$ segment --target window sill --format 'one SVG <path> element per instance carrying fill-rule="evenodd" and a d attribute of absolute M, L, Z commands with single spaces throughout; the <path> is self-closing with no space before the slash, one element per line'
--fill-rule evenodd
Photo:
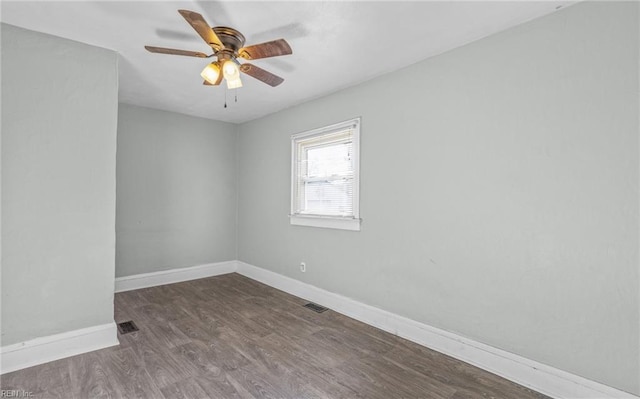
<path fill-rule="evenodd" d="M 360 231 L 360 226 L 361 220 L 359 219 L 334 217 L 312 216 L 290 215 L 290 224 L 293 225 L 324 228 L 337 229 L 355 231 Z"/>

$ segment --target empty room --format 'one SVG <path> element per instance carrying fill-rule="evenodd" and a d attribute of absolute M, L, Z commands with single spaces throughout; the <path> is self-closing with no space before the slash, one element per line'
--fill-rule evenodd
<path fill-rule="evenodd" d="M 1 35 L 0 398 L 227 398 L 640 399 L 640 3 L 633 1 L 1 1 Z"/>

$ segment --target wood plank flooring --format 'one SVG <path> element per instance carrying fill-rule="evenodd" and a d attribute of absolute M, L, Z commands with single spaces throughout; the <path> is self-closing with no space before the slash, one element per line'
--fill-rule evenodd
<path fill-rule="evenodd" d="M 210 278 L 115 294 L 115 322 L 133 320 L 141 330 L 118 337 L 121 345 L 6 374 L 0 380 L 0 389 L 31 391 L 35 398 L 303 398 L 430 398 L 437 399 L 494 398 L 547 398 L 542 395 L 487 372 L 331 311 L 318 314 L 302 306 L 305 301 L 236 274 L 230 274 Z"/>

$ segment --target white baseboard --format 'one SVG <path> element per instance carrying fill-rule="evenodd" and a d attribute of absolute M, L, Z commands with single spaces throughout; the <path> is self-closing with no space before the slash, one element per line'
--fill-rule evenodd
<path fill-rule="evenodd" d="M 115 292 L 120 292 L 162 285 L 192 280 L 235 272 L 237 268 L 236 260 L 207 264 L 184 268 L 173 269 L 164 271 L 141 274 L 123 277 L 119 277 L 115 279 Z"/>
<path fill-rule="evenodd" d="M 80 354 L 112 346 L 119 345 L 116 324 L 114 322 L 38 338 L 20 343 L 0 347 L 0 375 L 29 367 Z"/>
<path fill-rule="evenodd" d="M 481 368 L 554 398 L 573 399 L 603 399 L 608 398 L 631 399 L 640 399 L 640 397 L 537 362 L 456 334 L 433 327 L 319 288 L 285 276 L 239 261 L 230 261 L 117 278 L 116 283 L 116 292 L 131 290 L 197 279 L 235 272 L 275 288 L 322 305 L 340 313 Z"/>
<path fill-rule="evenodd" d="M 350 317 L 476 366 L 534 390 L 555 398 L 580 399 L 602 399 L 607 398 L 640 399 L 634 395 L 537 362 L 481 343 L 374 307 L 279 274 L 242 262 L 238 261 L 237 272 L 242 275 L 291 294 L 319 304 Z"/>

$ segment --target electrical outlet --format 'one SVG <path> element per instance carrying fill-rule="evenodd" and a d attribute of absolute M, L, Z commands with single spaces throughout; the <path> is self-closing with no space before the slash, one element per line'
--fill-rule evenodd
<path fill-rule="evenodd" d="M 300 265 L 300 271 L 304 273 L 305 271 L 306 273 L 306 264 L 305 262 L 301 262 Z"/>

